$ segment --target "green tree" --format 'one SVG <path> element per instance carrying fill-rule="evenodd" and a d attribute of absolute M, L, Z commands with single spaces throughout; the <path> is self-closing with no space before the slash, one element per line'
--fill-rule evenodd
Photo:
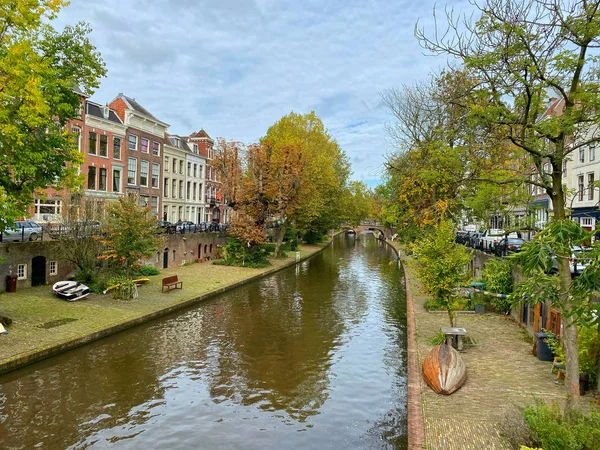
<path fill-rule="evenodd" d="M 142 206 L 137 203 L 137 197 L 133 195 L 127 195 L 107 205 L 107 212 L 105 221 L 102 227 L 103 238 L 101 241 L 105 248 L 99 259 L 108 261 L 111 267 L 124 275 L 127 279 L 131 279 L 133 269 L 141 265 L 141 260 L 151 258 L 164 243 L 164 237 L 157 234 L 156 226 L 155 211 L 148 207 Z"/>
<path fill-rule="evenodd" d="M 11 225 L 17 217 L 24 215 L 35 191 L 52 185 L 58 187 L 77 187 L 80 181 L 77 172 L 83 156 L 77 150 L 74 137 L 64 126 L 73 118 L 81 116 L 80 109 L 82 102 L 81 96 L 74 91 L 79 87 L 88 94 L 99 85 L 98 79 L 106 74 L 101 57 L 87 38 L 90 28 L 84 23 L 68 26 L 61 32 L 56 31 L 49 23 L 68 2 L 60 0 L 0 0 L 0 147 L 2 154 L 0 164 L 0 231 Z"/>
<path fill-rule="evenodd" d="M 470 252 L 463 246 L 455 243 L 455 230 L 453 224 L 448 219 L 443 219 L 435 226 L 433 230 L 412 246 L 415 258 L 414 265 L 417 271 L 417 275 L 425 291 L 447 310 L 451 327 L 455 327 L 455 310 L 457 303 L 456 288 L 465 285 L 469 279 L 470 275 L 467 268 L 472 256 Z"/>
<path fill-rule="evenodd" d="M 417 29 L 417 36 L 425 48 L 436 54 L 443 54 L 455 58 L 478 82 L 469 98 L 486 99 L 485 104 L 469 102 L 470 117 L 487 127 L 493 133 L 521 149 L 528 156 L 529 170 L 522 173 L 523 179 L 542 188 L 551 199 L 554 219 L 558 224 L 552 230 L 557 231 L 569 229 L 562 175 L 563 162 L 577 149 L 600 140 L 598 133 L 600 94 L 598 79 L 598 58 L 593 49 L 600 45 L 600 1 L 567 2 L 559 0 L 486 0 L 474 3 L 481 13 L 475 22 L 469 17 L 455 17 L 448 13 L 448 30 L 437 30 L 433 38 L 429 38 L 424 30 Z M 570 246 L 562 236 L 556 236 L 558 244 L 555 250 L 558 263 L 559 302 L 565 323 L 564 339 L 566 358 L 566 390 L 569 403 L 579 400 L 579 369 L 577 328 L 574 324 L 573 309 L 578 305 L 570 289 L 571 279 L 569 266 Z M 546 100 L 549 93 L 556 98 L 554 111 L 548 110 Z"/>

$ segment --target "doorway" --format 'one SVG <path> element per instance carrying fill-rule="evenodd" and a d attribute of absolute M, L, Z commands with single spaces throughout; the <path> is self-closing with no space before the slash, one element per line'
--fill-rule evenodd
<path fill-rule="evenodd" d="M 46 285 L 46 257 L 42 256 L 37 256 L 32 259 L 32 278 L 31 285 L 35 286 Z"/>

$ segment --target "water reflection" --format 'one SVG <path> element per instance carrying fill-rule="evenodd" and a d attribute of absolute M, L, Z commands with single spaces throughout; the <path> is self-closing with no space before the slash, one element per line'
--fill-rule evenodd
<path fill-rule="evenodd" d="M 390 262 L 394 255 L 371 237 L 362 236 L 356 243 L 353 238 L 339 237 L 329 249 L 308 262 L 223 295 L 187 311 L 120 334 L 0 378 L 0 448 L 159 448 L 335 448 L 406 448 L 405 308 L 400 269 Z"/>

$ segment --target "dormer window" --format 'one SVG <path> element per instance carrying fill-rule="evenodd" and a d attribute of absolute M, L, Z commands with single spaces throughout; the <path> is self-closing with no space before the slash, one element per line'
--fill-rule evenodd
<path fill-rule="evenodd" d="M 101 106 L 102 112 L 104 119 L 108 119 L 109 118 L 110 110 L 108 106 Z"/>

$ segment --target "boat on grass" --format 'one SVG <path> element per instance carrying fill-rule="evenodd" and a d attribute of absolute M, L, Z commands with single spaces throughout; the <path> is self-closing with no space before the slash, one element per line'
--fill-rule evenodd
<path fill-rule="evenodd" d="M 81 283 L 74 281 L 61 281 L 54 284 L 52 288 L 53 292 L 60 298 L 69 301 L 75 301 L 80 300 L 88 296 L 90 291 L 89 287 Z"/>
<path fill-rule="evenodd" d="M 458 352 L 453 347 L 446 344 L 442 344 L 435 347 L 426 355 L 422 369 L 422 373 L 426 383 L 433 391 L 439 394 L 450 395 L 461 387 L 466 380 L 466 367 L 462 358 Z"/>

